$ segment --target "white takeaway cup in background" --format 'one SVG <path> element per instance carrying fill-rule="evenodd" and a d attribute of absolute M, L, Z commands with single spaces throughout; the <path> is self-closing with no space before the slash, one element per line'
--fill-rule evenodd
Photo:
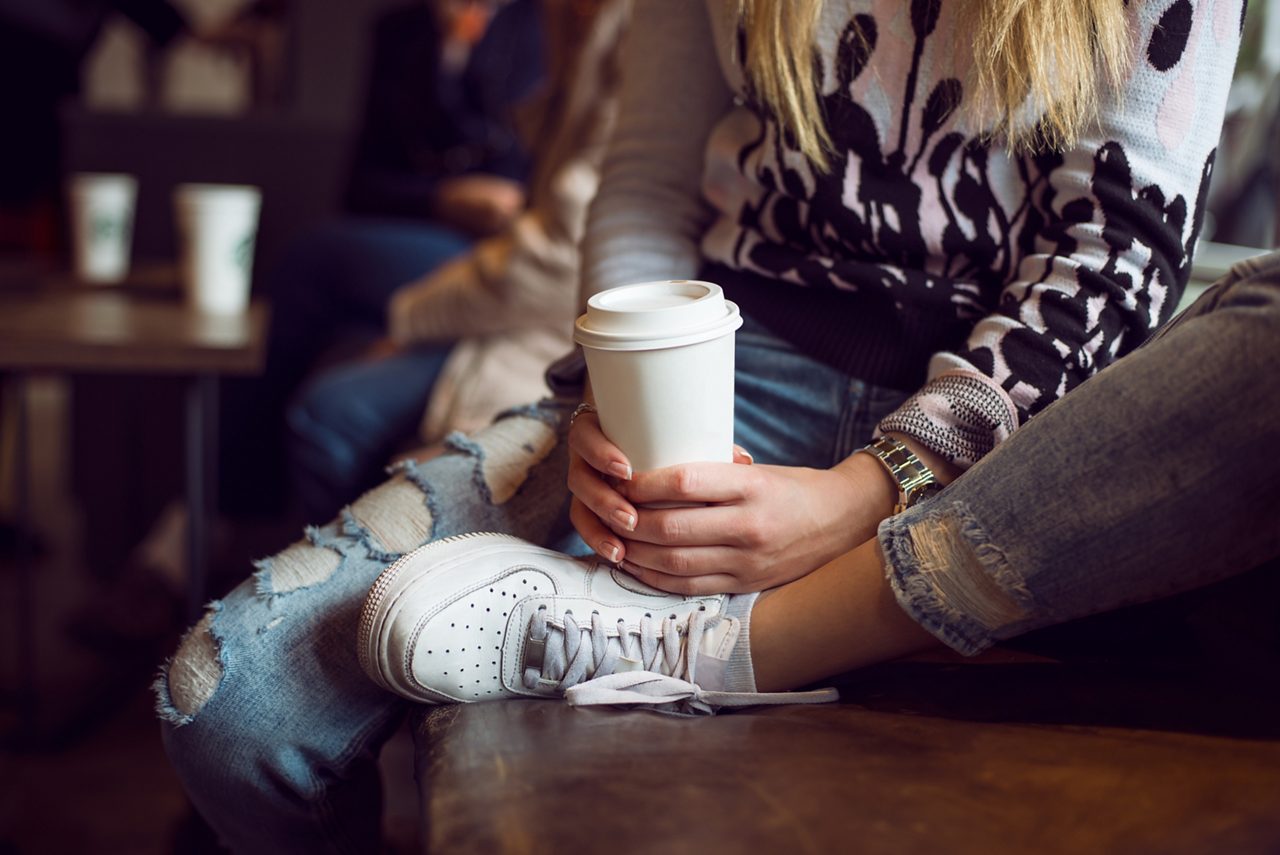
<path fill-rule="evenodd" d="M 255 187 L 238 185 L 184 184 L 176 188 L 174 196 L 176 223 L 180 237 L 182 273 L 188 302 L 201 312 L 225 315 L 242 313 L 248 306 L 253 262 L 261 202 L 261 191 Z"/>
<path fill-rule="evenodd" d="M 115 283 L 124 279 L 129 270 L 137 189 L 137 180 L 131 175 L 99 173 L 82 173 L 69 177 L 68 188 L 74 269 L 76 276 L 83 281 L 98 283 Z"/>
<path fill-rule="evenodd" d="M 734 396 L 734 332 L 743 324 L 737 305 L 724 299 L 722 289 L 716 284 L 689 279 L 630 284 L 591 296 L 586 312 L 576 320 L 574 340 L 583 347 L 603 433 L 626 455 L 635 470 L 643 471 L 689 462 L 708 461 L 731 462 L 733 458 Z"/>

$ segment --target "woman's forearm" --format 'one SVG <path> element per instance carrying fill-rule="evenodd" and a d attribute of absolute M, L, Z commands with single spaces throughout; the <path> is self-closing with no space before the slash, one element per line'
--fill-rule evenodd
<path fill-rule="evenodd" d="M 584 265 L 580 302 L 607 288 L 640 281 L 694 277 L 701 263 L 698 242 L 708 215 L 700 191 L 707 136 L 731 103 L 732 96 L 719 70 L 705 6 L 685 0 L 649 0 L 636 4 L 623 48 L 623 67 L 619 117 L 604 163 L 600 190 L 592 206 L 582 249 Z"/>

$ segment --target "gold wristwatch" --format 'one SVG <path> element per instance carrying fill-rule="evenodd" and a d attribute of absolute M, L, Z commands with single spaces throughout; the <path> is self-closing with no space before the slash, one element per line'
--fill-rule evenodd
<path fill-rule="evenodd" d="M 933 472 L 903 442 L 888 436 L 882 436 L 858 450 L 876 457 L 898 486 L 899 498 L 893 512 L 895 515 L 941 491 L 944 485 L 937 481 Z"/>

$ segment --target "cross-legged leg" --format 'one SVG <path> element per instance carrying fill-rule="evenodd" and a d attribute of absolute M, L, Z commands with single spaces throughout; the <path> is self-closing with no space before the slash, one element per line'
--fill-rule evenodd
<path fill-rule="evenodd" d="M 996 642 L 1041 627 L 1198 587 L 1253 568 L 1280 554 L 1280 471 L 1275 463 L 1280 442 L 1280 253 L 1242 264 L 1158 336 L 1039 415 L 933 500 L 882 523 L 877 540 L 760 599 L 752 615 L 752 660 L 761 690 L 787 688 L 942 642 L 963 653 L 974 654 Z"/>

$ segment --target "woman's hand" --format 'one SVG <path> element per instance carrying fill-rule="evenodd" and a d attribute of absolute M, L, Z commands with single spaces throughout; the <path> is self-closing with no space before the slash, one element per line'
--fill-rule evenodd
<path fill-rule="evenodd" d="M 505 177 L 478 173 L 473 173 L 440 180 L 436 188 L 432 208 L 436 218 L 479 237 L 492 235 L 508 227 L 522 211 L 526 201 L 523 185 Z"/>
<path fill-rule="evenodd" d="M 695 594 L 762 590 L 798 578 L 874 536 L 876 526 L 892 509 L 896 496 L 877 462 L 866 455 L 855 455 L 831 470 L 752 465 L 748 453 L 735 447 L 735 462 L 689 464 L 634 474 L 624 454 L 602 434 L 597 416 L 588 412 L 577 418 L 569 433 L 570 457 L 568 484 L 572 493 L 571 520 L 584 541 L 605 559 L 618 562 L 651 587 L 678 593 Z M 641 507 L 652 503 L 679 503 L 687 507 L 667 508 Z"/>
<path fill-rule="evenodd" d="M 662 590 L 691 595 L 765 590 L 800 578 L 874 536 L 877 525 L 893 508 L 893 495 L 883 477 L 865 465 L 861 454 L 830 470 L 797 467 L 711 463 L 689 464 L 638 474 L 617 491 L 635 506 L 657 503 L 682 503 L 688 507 L 639 509 L 636 528 L 625 535 L 622 566 L 646 584 Z"/>
<path fill-rule="evenodd" d="M 618 485 L 633 478 L 632 467 L 624 454 L 603 435 L 597 414 L 587 411 L 574 420 L 569 432 L 569 463 L 568 486 L 573 495 L 570 512 L 571 521 L 584 541 L 603 557 L 614 562 L 622 560 L 626 549 L 619 534 L 634 531 L 638 517 L 635 506 L 619 492 Z M 734 446 L 735 463 L 751 464 L 751 456 L 739 447 Z M 586 397 L 589 404 L 591 398 L 589 388 Z"/>

